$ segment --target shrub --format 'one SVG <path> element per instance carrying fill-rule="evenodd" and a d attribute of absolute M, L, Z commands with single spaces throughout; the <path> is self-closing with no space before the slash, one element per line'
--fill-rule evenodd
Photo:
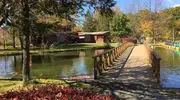
<path fill-rule="evenodd" d="M 5 94 L 1 96 L 0 95 L 0 100 L 112 100 L 114 99 L 110 96 L 102 95 L 92 91 L 85 89 L 77 88 L 67 87 L 63 87 L 55 85 L 49 85 L 45 86 L 35 86 L 31 89 L 26 90 L 14 91 L 10 91 Z"/>
<path fill-rule="evenodd" d="M 138 40 L 137 38 L 134 38 L 133 41 L 134 44 L 137 44 Z"/>

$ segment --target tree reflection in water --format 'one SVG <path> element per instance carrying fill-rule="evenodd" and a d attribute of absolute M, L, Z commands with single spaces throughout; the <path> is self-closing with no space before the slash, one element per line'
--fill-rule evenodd
<path fill-rule="evenodd" d="M 34 54 L 36 55 L 31 55 L 30 61 L 31 73 L 31 77 L 36 78 L 46 78 L 57 79 L 67 77 L 80 76 L 84 75 L 83 79 L 84 78 L 91 78 L 93 77 L 94 69 L 92 56 L 99 54 L 104 52 L 104 50 L 88 50 L 86 51 L 77 51 L 65 52 L 53 53 L 49 53 L 40 55 Z M 22 57 L 21 55 L 19 56 L 14 56 L 0 57 L 0 75 L 1 77 L 10 76 L 16 72 L 20 76 L 22 72 Z"/>

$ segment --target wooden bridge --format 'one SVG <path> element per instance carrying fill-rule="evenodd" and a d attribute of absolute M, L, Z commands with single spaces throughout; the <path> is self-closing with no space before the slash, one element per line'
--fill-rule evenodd
<path fill-rule="evenodd" d="M 117 62 L 116 60 L 122 55 L 125 50 L 127 50 L 127 48 L 131 47 L 132 50 L 134 47 L 134 43 L 130 42 L 127 42 L 115 48 L 98 55 L 97 55 L 93 57 L 94 61 L 94 78 L 96 79 L 99 77 L 97 76 L 103 75 L 104 71 L 106 73 L 109 69 L 110 71 L 113 66 L 113 62 Z M 157 83 L 160 84 L 160 62 L 161 58 L 152 50 L 146 41 L 145 40 L 144 45 L 146 50 L 148 55 L 147 55 L 149 59 L 149 63 L 147 61 L 147 64 L 151 64 L 152 68 L 153 75 L 157 78 Z M 125 64 L 127 59 L 129 58 L 127 57 L 123 63 Z M 131 53 L 130 51 L 129 54 Z M 146 56 L 145 54 L 144 56 Z"/>
<path fill-rule="evenodd" d="M 131 42 L 127 42 L 118 47 L 93 57 L 94 61 L 94 74 L 95 80 L 93 84 L 97 89 L 100 88 L 105 89 L 110 92 L 118 98 L 125 99 L 131 99 L 129 100 L 138 99 L 151 99 L 149 100 L 155 99 L 159 100 L 160 99 L 164 100 L 173 98 L 174 99 L 180 98 L 180 95 L 176 95 L 170 94 L 163 90 L 160 86 L 160 62 L 161 58 L 150 48 L 147 42 L 143 42 L 145 43 L 140 45 L 135 45 Z"/>

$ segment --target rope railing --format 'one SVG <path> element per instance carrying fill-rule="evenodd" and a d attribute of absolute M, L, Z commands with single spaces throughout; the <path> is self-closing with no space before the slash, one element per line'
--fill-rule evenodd
<path fill-rule="evenodd" d="M 158 54 L 153 51 L 150 47 L 147 41 L 144 41 L 144 45 L 147 51 L 149 58 L 149 62 L 150 62 L 152 66 L 152 70 L 153 74 L 157 79 L 157 83 L 160 84 L 160 61 L 161 59 L 158 55 Z"/>
<path fill-rule="evenodd" d="M 117 58 L 129 47 L 134 45 L 135 44 L 131 42 L 128 42 L 124 43 L 120 46 L 107 51 L 101 54 L 99 54 L 93 57 L 94 61 L 94 79 L 95 79 L 99 78 L 97 77 L 103 74 L 103 72 L 108 70 L 108 66 L 109 68 Z"/>

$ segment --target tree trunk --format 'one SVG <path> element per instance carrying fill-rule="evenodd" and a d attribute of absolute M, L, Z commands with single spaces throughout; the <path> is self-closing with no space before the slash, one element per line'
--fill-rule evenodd
<path fill-rule="evenodd" d="M 13 29 L 13 48 L 16 48 L 16 44 L 15 37 L 15 31 Z"/>
<path fill-rule="evenodd" d="M 17 60 L 15 55 L 14 57 L 14 66 L 16 69 L 17 61 L 15 60 Z"/>
<path fill-rule="evenodd" d="M 30 41 L 29 37 L 30 35 L 30 30 L 29 15 L 29 7 L 28 2 L 29 4 L 28 0 L 24 0 L 23 5 L 24 5 L 23 12 L 23 18 L 24 16 L 23 23 L 23 35 L 25 38 L 24 37 L 25 44 L 23 48 L 23 72 L 22 70 L 23 76 L 23 83 L 26 84 L 27 84 L 30 79 L 30 69 L 29 65 L 30 55 L 29 51 Z"/>
<path fill-rule="evenodd" d="M 19 37 L 20 44 L 21 48 L 22 51 L 23 49 L 23 41 L 22 34 L 20 34 Z"/>
<path fill-rule="evenodd" d="M 173 44 L 175 41 L 175 30 L 173 28 Z"/>
<path fill-rule="evenodd" d="M 30 71 L 29 62 L 30 58 L 29 47 L 29 36 L 26 35 L 25 38 L 24 42 L 25 40 L 25 48 L 23 48 L 23 83 L 27 83 L 30 79 Z"/>
<path fill-rule="evenodd" d="M 4 51 L 6 48 L 6 40 L 4 40 Z"/>
<path fill-rule="evenodd" d="M 42 35 L 41 38 L 41 49 L 43 49 L 45 44 L 44 41 L 44 35 Z"/>

